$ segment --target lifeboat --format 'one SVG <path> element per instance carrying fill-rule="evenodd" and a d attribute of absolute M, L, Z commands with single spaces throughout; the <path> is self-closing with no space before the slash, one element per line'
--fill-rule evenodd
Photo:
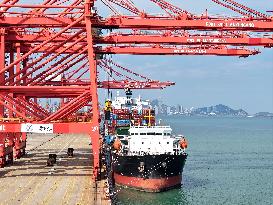
<path fill-rule="evenodd" d="M 118 151 L 121 149 L 121 142 L 119 138 L 118 138 L 114 141 L 113 145 L 114 149 Z"/>
<path fill-rule="evenodd" d="M 188 146 L 187 140 L 183 137 L 180 141 L 179 143 L 181 148 L 184 149 L 186 149 Z"/>

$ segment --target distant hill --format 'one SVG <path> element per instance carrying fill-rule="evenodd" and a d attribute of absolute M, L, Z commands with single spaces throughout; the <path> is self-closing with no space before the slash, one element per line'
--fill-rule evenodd
<path fill-rule="evenodd" d="M 208 107 L 204 107 L 195 109 L 192 114 L 195 115 L 202 115 L 219 116 L 248 116 L 248 113 L 242 109 L 236 110 L 233 109 L 225 105 L 221 104 L 217 105 Z"/>
<path fill-rule="evenodd" d="M 257 113 L 253 116 L 256 117 L 269 117 L 273 118 L 273 113 L 265 112 L 261 112 Z"/>
<path fill-rule="evenodd" d="M 217 104 L 219 105 L 205 107 L 197 108 L 192 107 L 188 108 L 185 107 L 179 104 L 175 106 L 171 105 L 161 104 L 159 100 L 155 99 L 150 102 L 152 106 L 155 110 L 156 114 L 163 115 L 172 115 L 193 116 L 228 116 L 249 117 L 260 117 L 273 118 L 273 113 L 267 112 L 259 112 L 255 114 L 247 114 L 249 113 L 242 109 L 233 109 L 228 106 L 221 104 Z"/>

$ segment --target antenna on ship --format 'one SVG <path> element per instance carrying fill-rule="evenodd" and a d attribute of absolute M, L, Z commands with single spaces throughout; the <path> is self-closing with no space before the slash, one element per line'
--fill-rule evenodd
<path fill-rule="evenodd" d="M 125 92 L 127 99 L 131 98 L 132 96 L 132 92 L 130 88 L 125 88 Z"/>
<path fill-rule="evenodd" d="M 132 96 L 132 92 L 130 88 L 126 88 L 124 89 L 125 91 L 126 96 L 127 100 L 126 98 L 126 104 L 131 104 L 132 103 L 131 100 Z"/>

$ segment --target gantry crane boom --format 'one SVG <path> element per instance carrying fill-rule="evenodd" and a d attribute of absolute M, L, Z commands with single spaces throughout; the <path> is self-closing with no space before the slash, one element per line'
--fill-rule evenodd
<path fill-rule="evenodd" d="M 124 54 L 145 55 L 199 55 L 206 55 L 227 56 L 236 56 L 247 57 L 250 55 L 255 55 L 259 53 L 259 51 L 255 50 L 243 49 L 237 48 L 231 49 L 233 48 L 228 48 L 224 46 L 217 47 L 177 47 L 173 46 L 173 47 L 160 46 L 154 45 L 156 46 L 139 46 L 141 47 L 133 46 L 116 47 L 109 46 L 107 47 L 95 48 L 95 52 L 98 53 L 104 54 L 108 53 L 113 54 Z"/>
<path fill-rule="evenodd" d="M 125 45 L 119 46 L 120 45 L 98 46 L 94 47 L 94 52 L 98 54 L 123 54 L 146 55 L 204 55 L 227 56 L 246 56 L 255 55 L 261 52 L 254 49 L 242 48 L 236 48 L 218 45 L 208 45 L 198 46 L 200 45 L 192 46 L 185 46 L 171 45 L 167 46 L 159 44 L 141 45 L 137 46 L 128 44 L 129 45 Z M 76 45 L 70 48 L 66 47 L 64 52 L 62 49 L 55 49 L 54 53 L 56 52 L 57 55 L 61 54 L 73 54 L 80 51 L 80 54 L 87 54 L 87 49 L 81 50 L 84 47 L 81 45 Z M 43 48 L 37 49 L 36 53 L 44 53 L 53 46 L 44 46 Z M 25 46 L 21 51 L 27 52 L 31 52 L 33 48 Z M 9 69 L 8 66 L 0 71 L 2 73 Z M 41 65 L 36 68 L 40 70 Z M 9 79 L 5 80 L 9 82 Z M 31 72 L 28 73 L 31 74 Z"/>
<path fill-rule="evenodd" d="M 112 81 L 99 81 L 98 84 L 98 88 L 109 89 L 124 89 L 129 88 L 132 90 L 137 89 L 135 90 L 142 89 L 140 90 L 159 89 L 163 89 L 170 86 L 175 85 L 175 83 L 173 82 L 167 81 L 163 82 L 159 81 L 148 81 L 120 80 L 116 81 L 110 80 Z M 63 86 L 87 86 L 91 83 L 87 80 L 71 80 L 63 82 L 57 81 L 51 81 L 46 83 L 46 85 Z"/>
<path fill-rule="evenodd" d="M 268 32 L 272 32 L 273 23 L 273 19 L 260 20 L 262 19 L 252 19 L 254 20 L 243 18 L 222 18 L 214 19 L 216 18 L 198 19 L 177 19 L 169 17 L 149 17 L 143 18 L 131 16 L 115 16 L 103 19 L 97 18 L 92 18 L 91 22 L 93 26 L 97 28 L 110 29 L 136 29 L 164 30 L 168 29 L 175 30 L 233 30 L 251 31 Z M 58 27 L 71 24 L 73 21 L 72 19 L 61 17 L 57 17 L 52 19 L 45 17 L 38 17 L 34 19 L 27 17 L 2 17 L 0 20 L 0 26 L 15 26 L 20 25 L 17 27 L 31 27 L 42 28 L 46 27 L 50 28 L 54 27 Z M 82 18 L 79 22 L 75 23 L 74 28 L 84 27 L 84 22 Z"/>
<path fill-rule="evenodd" d="M 112 25 L 115 28 L 129 28 L 154 29 L 187 29 L 216 30 L 235 30 L 258 31 L 272 31 L 272 23 L 273 19 L 269 16 L 243 5 L 238 3 L 233 0 L 212 0 L 215 2 L 230 9 L 239 13 L 243 15 L 243 17 L 232 18 L 224 17 L 209 16 L 207 13 L 199 16 L 191 14 L 191 13 L 180 8 L 164 0 L 149 0 L 156 4 L 166 12 L 168 16 L 155 16 L 144 15 L 140 12 L 131 12 L 139 16 L 129 16 L 123 15 L 115 16 L 105 19 L 104 20 L 104 26 L 108 26 Z M 121 6 L 118 1 L 112 0 L 114 3 L 115 1 L 117 5 Z M 130 9 L 126 9 L 130 11 Z"/>
<path fill-rule="evenodd" d="M 132 32 L 122 33 L 112 32 L 107 35 L 94 37 L 94 42 L 97 44 L 148 44 L 154 43 L 155 44 L 175 44 L 182 45 L 215 44 L 224 45 L 247 46 L 258 46 L 271 47 L 273 44 L 273 35 L 264 35 L 252 36 L 246 33 L 234 34 L 233 33 L 225 34 L 220 32 L 217 34 L 214 33 L 210 34 L 190 34 L 187 32 L 180 33 L 170 32 L 150 34 L 144 33 L 139 32 L 139 33 Z M 39 43 L 43 42 L 49 38 L 49 37 L 54 35 L 54 33 L 47 34 L 39 33 L 31 33 L 22 35 L 22 32 L 11 31 L 6 38 L 6 41 L 13 43 Z M 66 40 L 70 39 L 71 36 L 67 35 L 63 35 L 53 39 L 52 42 L 63 42 Z M 80 43 L 84 43 L 87 41 L 83 38 Z M 74 39 L 72 39 L 68 42 L 74 42 Z"/>
<path fill-rule="evenodd" d="M 251 20 L 243 18 L 237 18 L 231 19 L 233 18 L 211 19 L 178 19 L 166 17 L 150 18 L 143 18 L 128 16 L 117 16 L 115 17 L 106 18 L 106 19 L 102 21 L 98 20 L 99 21 L 93 23 L 98 27 L 104 28 L 125 29 L 132 29 L 136 28 L 138 29 L 161 30 L 168 30 L 166 29 L 175 30 L 228 30 L 234 31 L 237 30 L 248 31 L 271 32 L 273 31 L 272 26 L 273 28 L 273 20 Z"/>
<path fill-rule="evenodd" d="M 238 36 L 218 34 L 219 35 L 211 34 L 213 35 L 206 34 L 202 35 L 202 34 L 191 35 L 187 34 L 174 34 L 170 33 L 164 34 L 141 34 L 125 33 L 121 34 L 117 33 L 110 33 L 112 34 L 96 38 L 96 42 L 103 44 L 147 44 L 151 43 L 158 44 L 171 44 L 186 45 L 213 44 L 224 45 L 247 46 L 257 46 L 272 47 L 273 43 L 273 35 L 271 36 L 252 37 L 247 35 L 248 34 L 243 34 Z"/>

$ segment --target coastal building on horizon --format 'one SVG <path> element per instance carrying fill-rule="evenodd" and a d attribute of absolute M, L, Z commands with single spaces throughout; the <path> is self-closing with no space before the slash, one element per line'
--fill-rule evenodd
<path fill-rule="evenodd" d="M 197 108 L 192 107 L 188 108 L 182 105 L 183 104 L 178 104 L 175 106 L 167 105 L 157 99 L 155 99 L 151 101 L 151 105 L 155 111 L 156 116 L 157 115 L 172 115 L 193 116 L 230 116 L 247 117 L 251 116 L 256 117 L 273 117 L 273 114 L 268 112 L 261 112 L 251 115 L 247 114 L 249 113 L 242 109 L 233 109 L 228 106 L 221 104 L 217 104 L 219 105 L 205 107 Z"/>

